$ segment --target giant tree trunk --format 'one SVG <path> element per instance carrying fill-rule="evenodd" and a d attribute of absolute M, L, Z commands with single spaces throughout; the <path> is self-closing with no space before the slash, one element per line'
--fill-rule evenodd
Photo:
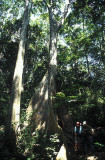
<path fill-rule="evenodd" d="M 38 88 L 31 99 L 31 100 L 28 107 L 26 111 L 27 117 L 27 121 L 25 122 L 25 126 L 29 125 L 31 126 L 31 130 L 32 132 L 36 130 L 40 130 L 44 133 L 46 129 L 48 118 L 48 113 L 47 115 L 48 111 L 48 72 L 46 72 L 46 73 L 42 79 L 42 80 L 39 84 Z M 28 122 L 30 123 L 27 123 Z"/>
<path fill-rule="evenodd" d="M 39 85 L 39 89 L 38 92 L 35 93 L 31 100 L 27 110 L 27 113 L 31 113 L 32 111 L 32 118 L 31 125 L 33 121 L 34 122 L 34 126 L 33 129 L 42 129 L 42 128 L 46 131 L 47 135 L 49 135 L 57 133 L 61 136 L 60 137 L 62 140 L 63 141 L 62 146 L 60 151 L 63 149 L 63 150 L 65 154 L 65 160 L 67 159 L 66 150 L 67 146 L 66 143 L 66 139 L 63 132 L 62 128 L 58 125 L 57 121 L 56 121 L 53 109 L 53 97 L 55 96 L 56 90 L 56 82 L 57 64 L 57 42 L 58 32 L 64 21 L 64 20 L 66 17 L 69 5 L 70 4 L 67 4 L 64 15 L 62 17 L 61 22 L 58 23 L 55 19 L 55 17 L 53 7 L 52 3 L 53 5 L 54 0 L 50 0 L 49 3 L 48 7 L 49 13 L 50 31 L 50 39 L 49 54 L 50 58 L 48 72 L 47 76 L 46 78 L 46 74 Z M 60 152 L 58 156 L 57 155 L 57 159 L 63 158 Z M 47 5 L 47 3 L 45 0 L 44 1 Z M 47 124 L 45 125 L 42 124 Z M 44 129 L 43 127 L 44 125 Z"/>
<path fill-rule="evenodd" d="M 51 134 L 57 133 L 56 132 L 56 124 L 53 111 L 53 97 L 55 96 L 56 92 L 56 79 L 55 81 L 57 70 L 57 34 L 58 36 L 57 29 L 57 22 L 55 21 L 52 9 L 52 7 L 49 8 L 49 13 L 50 29 L 50 41 L 49 52 L 50 60 L 49 64 L 48 77 L 48 104 L 49 108 L 48 112 L 49 116 L 48 126 L 47 130 L 48 128 L 48 133 Z"/>
<path fill-rule="evenodd" d="M 53 0 L 50 1 L 49 13 L 50 29 L 50 45 L 49 49 L 50 59 L 49 65 L 48 80 L 49 80 L 48 87 L 48 108 L 49 106 L 48 113 L 48 124 L 47 133 L 51 135 L 52 134 L 58 133 L 62 139 L 62 145 L 60 150 L 56 158 L 57 160 L 64 159 L 66 160 L 68 156 L 67 155 L 67 144 L 66 137 L 64 135 L 62 128 L 60 128 L 55 119 L 55 117 L 53 109 L 53 97 L 55 96 L 56 92 L 56 82 L 57 66 L 57 44 L 58 32 L 63 23 L 66 16 L 68 10 L 69 4 L 65 7 L 65 12 L 61 21 L 62 22 L 57 23 L 57 21 L 55 19 L 53 7 L 50 5 L 53 4 Z M 63 153 L 63 158 L 62 155 L 62 151 Z"/>
<path fill-rule="evenodd" d="M 29 9 L 28 8 L 28 0 L 25 0 L 25 4 L 24 15 L 22 27 L 20 39 L 18 52 L 17 56 L 16 65 L 15 67 L 13 79 L 12 86 L 11 101 L 9 111 L 9 118 L 7 126 L 6 135 L 10 136 L 8 138 L 10 139 L 9 144 L 10 142 L 11 147 L 15 148 L 16 142 L 16 135 L 19 129 L 20 113 L 20 103 L 21 99 L 22 85 L 22 79 L 24 63 L 25 50 L 26 40 L 27 31 L 29 19 L 28 16 Z"/>

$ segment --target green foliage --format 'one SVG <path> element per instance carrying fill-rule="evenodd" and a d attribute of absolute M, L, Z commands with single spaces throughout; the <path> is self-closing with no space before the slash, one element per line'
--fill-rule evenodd
<path fill-rule="evenodd" d="M 56 93 L 56 97 L 58 98 L 62 98 L 60 99 L 65 98 L 65 94 L 61 92 L 57 92 L 59 93 Z"/>
<path fill-rule="evenodd" d="M 21 130 L 18 136 L 18 141 L 17 145 L 19 153 L 24 155 L 25 156 L 31 158 L 29 159 L 33 159 L 34 157 L 33 148 L 36 143 L 37 143 L 39 134 L 38 133 L 37 131 L 33 133 L 31 131 L 32 126 L 29 125 L 28 127 L 24 127 L 23 123 L 26 122 L 24 123 L 29 123 L 29 119 L 27 122 L 26 117 L 26 115 L 24 111 L 23 114 L 21 117 L 21 121 L 20 126 Z"/>
<path fill-rule="evenodd" d="M 21 154 L 25 156 L 25 157 L 29 157 L 26 159 L 32 159 L 30 160 L 34 159 L 41 160 L 41 158 L 45 158 L 47 160 L 48 158 L 48 160 L 52 158 L 56 157 L 58 150 L 60 146 L 59 135 L 57 134 L 52 135 L 49 137 L 48 137 L 40 132 L 41 131 L 34 130 L 36 131 L 32 132 L 32 127 L 30 121 L 30 117 L 28 121 L 27 122 L 26 117 L 25 110 L 22 111 L 20 127 L 20 132 L 18 136 L 18 141 L 17 145 L 19 154 Z M 30 124 L 28 127 L 24 127 L 24 122 Z M 30 116 L 31 118 L 31 115 Z"/>
<path fill-rule="evenodd" d="M 20 135 L 18 137 L 18 149 L 19 153 L 24 155 L 25 157 L 29 157 L 26 159 L 32 159 L 30 160 L 35 159 L 40 160 L 44 158 L 47 160 L 50 160 L 51 158 L 55 158 L 57 154 L 58 150 L 60 146 L 60 144 L 59 139 L 57 134 L 51 135 L 48 139 L 48 137 L 45 136 L 47 135 L 41 135 L 43 134 L 39 132 L 41 131 L 36 131 L 32 133 L 31 130 L 31 126 L 26 128 L 21 129 Z"/>
<path fill-rule="evenodd" d="M 66 97 L 64 93 L 62 92 L 57 92 L 55 97 L 53 98 L 55 98 L 55 102 L 54 107 L 55 110 L 63 105 L 65 105 Z"/>
<path fill-rule="evenodd" d="M 59 147 L 60 143 L 59 139 L 58 136 L 59 138 L 58 134 L 53 134 L 55 135 L 51 135 L 49 139 L 49 143 L 47 145 L 45 149 L 47 151 L 47 155 L 50 159 L 54 159 L 52 158 L 56 157 L 57 153 L 58 153 L 57 150 L 58 150 L 60 146 Z"/>

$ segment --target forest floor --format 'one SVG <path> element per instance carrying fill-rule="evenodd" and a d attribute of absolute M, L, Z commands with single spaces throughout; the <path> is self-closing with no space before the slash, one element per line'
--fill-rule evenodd
<path fill-rule="evenodd" d="M 93 148 L 95 149 L 91 150 L 92 149 L 88 150 L 88 153 L 86 154 L 83 153 L 83 149 L 84 149 L 82 145 L 81 148 L 82 148 L 80 152 L 75 152 L 74 149 L 74 144 L 73 142 L 70 148 L 71 148 L 71 153 L 70 160 L 105 160 L 105 145 L 101 145 L 94 143 Z M 6 157 L 10 156 L 10 154 L 7 149 L 5 149 L 3 148 L 4 144 L 4 130 L 2 127 L 0 130 L 0 152 L 3 154 L 0 154 L 0 160 L 11 160 Z M 20 160 L 22 160 L 21 157 Z M 101 138 L 102 140 L 102 137 Z"/>
<path fill-rule="evenodd" d="M 103 159 L 101 158 L 102 154 L 103 153 L 97 153 L 99 152 L 95 153 L 91 153 L 86 155 L 81 154 L 77 154 L 77 153 L 72 156 L 70 160 L 105 160 L 105 159 Z"/>
<path fill-rule="evenodd" d="M 94 151 L 92 152 L 93 151 L 89 152 L 86 154 L 81 153 L 83 152 L 73 152 L 71 156 L 70 160 L 105 160 L 105 152 L 103 151 L 104 152 L 100 151 Z"/>
<path fill-rule="evenodd" d="M 105 143 L 104 145 L 105 140 L 104 135 L 105 137 L 105 129 L 104 127 L 102 131 L 102 127 L 100 131 L 99 129 L 99 133 L 97 132 L 96 138 L 94 135 L 93 141 L 93 145 L 90 147 L 89 148 L 90 144 L 88 147 L 87 153 L 84 153 L 84 147 L 82 143 L 81 144 L 80 151 L 75 152 L 74 149 L 74 140 L 73 138 L 73 142 L 71 146 L 71 154 L 70 158 L 71 156 L 70 160 L 105 160 Z"/>

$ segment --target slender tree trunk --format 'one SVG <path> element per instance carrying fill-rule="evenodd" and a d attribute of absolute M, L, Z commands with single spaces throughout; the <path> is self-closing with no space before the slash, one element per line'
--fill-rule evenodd
<path fill-rule="evenodd" d="M 25 48 L 26 43 L 26 39 L 28 24 L 29 20 L 28 15 L 29 10 L 28 7 L 28 2 L 29 4 L 28 0 L 25 0 L 25 4 L 24 15 L 22 27 L 20 39 L 18 52 L 17 56 L 16 65 L 15 67 L 13 79 L 12 86 L 11 101 L 9 111 L 9 118 L 7 126 L 7 129 L 8 135 L 10 139 L 11 147 L 14 147 L 16 144 L 16 135 L 19 130 L 20 113 L 20 109 L 21 93 L 23 89 L 22 86 L 22 79 L 24 64 Z M 11 139 L 12 137 L 12 141 Z"/>
<path fill-rule="evenodd" d="M 85 51 L 86 60 L 88 72 L 88 75 L 90 75 L 90 70 L 88 57 L 87 48 L 85 45 L 84 53 Z M 85 26 L 84 13 L 83 16 L 83 34 L 85 31 Z"/>
<path fill-rule="evenodd" d="M 100 51 L 102 59 L 102 61 L 104 65 L 105 68 L 105 49 L 104 45 L 105 41 L 105 34 L 104 27 L 104 23 L 102 21 L 102 38 L 101 36 L 102 40 L 101 41 L 99 37 L 99 39 Z"/>
<path fill-rule="evenodd" d="M 86 53 L 86 49 L 85 51 L 86 59 L 88 72 L 88 75 L 90 75 L 90 69 L 89 64 L 88 55 Z"/>

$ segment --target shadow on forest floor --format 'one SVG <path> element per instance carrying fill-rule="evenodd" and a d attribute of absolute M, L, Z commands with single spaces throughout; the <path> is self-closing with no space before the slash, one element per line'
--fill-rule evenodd
<path fill-rule="evenodd" d="M 88 153 L 87 155 L 78 153 L 77 151 L 77 153 L 75 152 L 71 157 L 71 159 L 69 160 L 105 160 L 105 152 L 100 152 Z"/>
<path fill-rule="evenodd" d="M 84 151 L 84 149 L 82 145 L 81 147 L 81 151 L 79 151 L 75 152 L 74 149 L 74 144 L 72 144 L 71 149 L 71 153 L 70 160 L 105 160 L 105 146 L 104 145 L 102 146 L 96 144 L 98 143 L 94 143 L 93 146 L 95 148 L 92 149 L 88 148 L 87 155 Z"/>
<path fill-rule="evenodd" d="M 69 160 L 105 160 L 105 145 L 98 145 L 98 142 L 96 145 L 94 142 L 94 147 L 93 151 L 89 150 L 88 149 L 88 154 L 83 154 L 83 150 L 82 152 L 75 152 L 74 149 L 74 142 L 71 147 L 71 156 Z M 18 153 L 16 154 L 18 155 L 13 155 L 11 152 L 10 154 L 7 148 L 5 148 L 4 143 L 4 130 L 2 127 L 0 130 L 0 160 L 28 160 L 28 158 Z M 43 153 L 42 150 L 42 148 L 39 148 L 38 153 L 39 151 L 39 154 Z M 47 160 L 47 159 L 42 156 L 42 158 L 43 160 Z M 38 159 L 36 158 L 32 160 L 39 160 L 39 158 Z M 36 149 L 35 150 L 36 152 Z M 40 159 L 41 160 L 41 157 Z"/>

